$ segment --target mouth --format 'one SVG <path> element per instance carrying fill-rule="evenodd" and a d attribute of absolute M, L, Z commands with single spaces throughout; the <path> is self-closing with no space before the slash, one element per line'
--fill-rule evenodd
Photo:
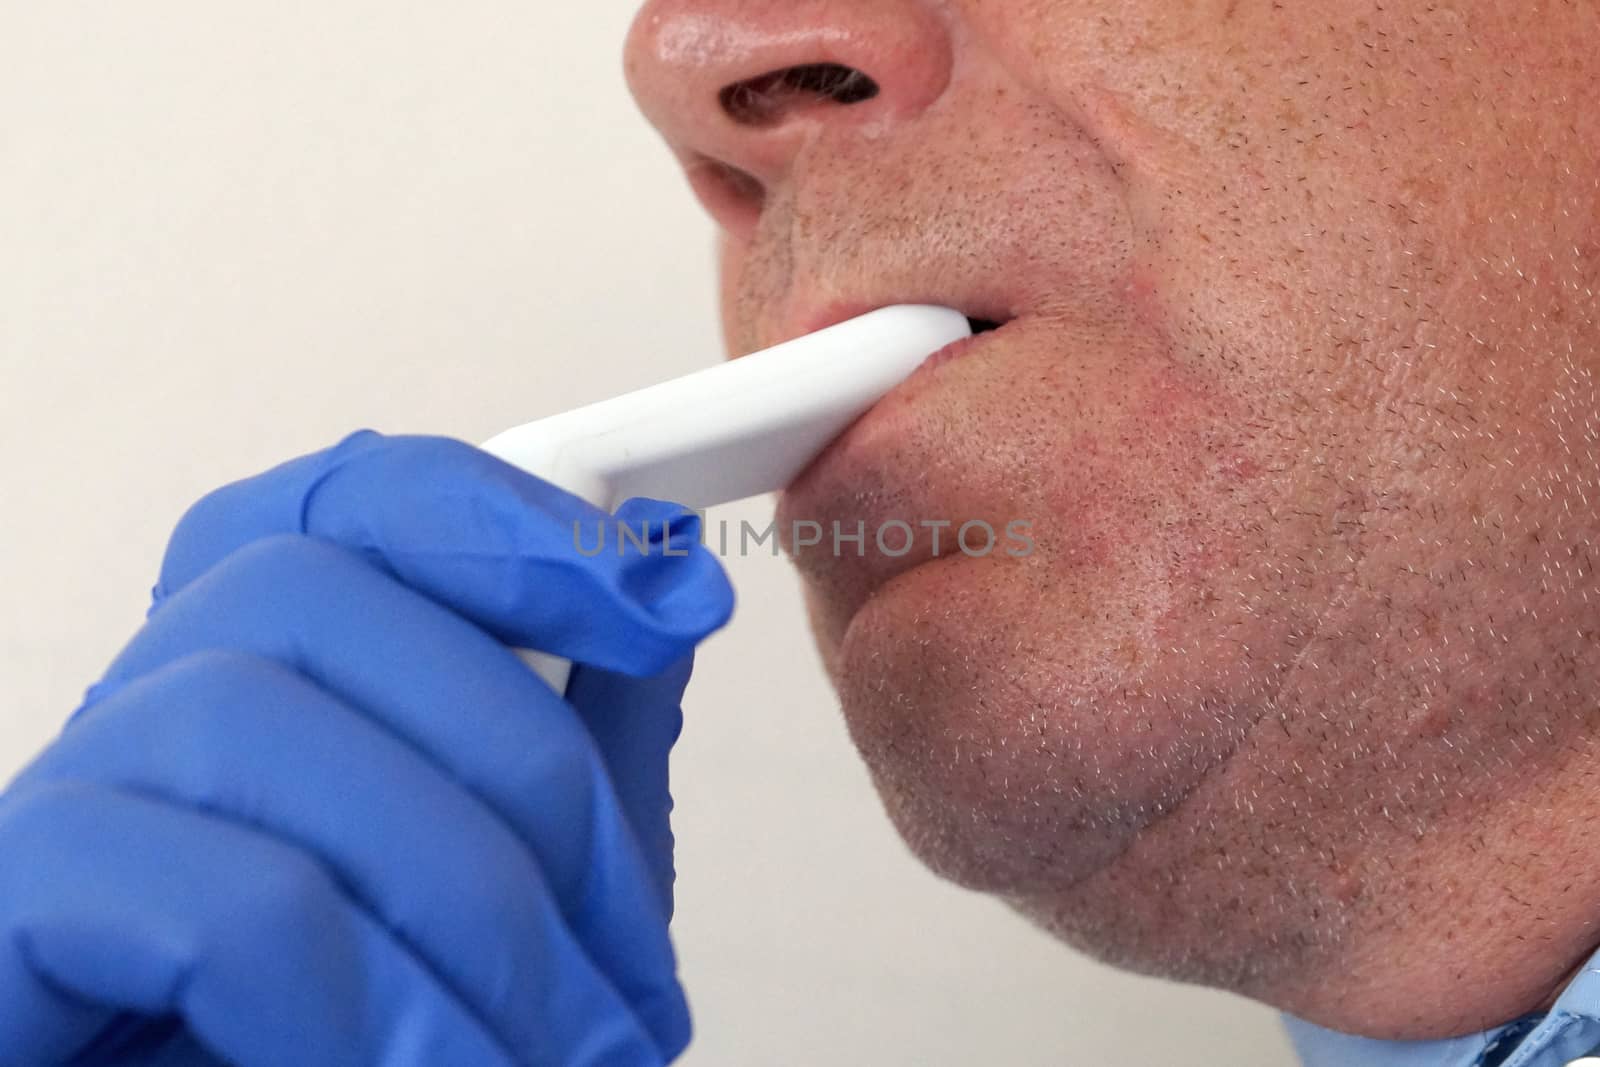
<path fill-rule="evenodd" d="M 948 400 L 933 399 L 957 381 L 944 376 L 953 364 L 1004 356 L 1006 339 L 1026 327 L 1025 318 L 967 315 L 972 333 L 932 353 L 906 378 L 835 439 L 780 493 L 777 518 L 780 532 L 815 525 L 827 531 L 863 523 L 875 532 L 902 519 L 917 529 L 903 550 L 866 551 L 859 557 L 783 542 L 783 548 L 802 573 L 835 589 L 837 602 L 851 604 L 851 612 L 891 581 L 914 568 L 950 556 L 949 550 L 925 543 L 930 534 L 924 519 L 953 522 L 952 529 L 983 514 L 963 512 L 960 497 L 949 498 L 925 477 L 930 463 L 928 410 L 938 410 Z M 960 375 L 985 376 L 989 371 L 980 363 Z"/>
<path fill-rule="evenodd" d="M 787 317 L 789 337 L 810 334 L 886 306 L 897 304 L 924 304 L 959 309 L 966 318 L 971 333 L 928 355 L 906 379 L 892 389 L 861 417 L 823 449 L 781 494 L 785 500 L 806 496 L 805 486 L 823 480 L 823 472 L 832 467 L 840 452 L 849 452 L 863 436 L 869 436 L 873 424 L 915 403 L 915 397 L 930 384 L 939 368 L 963 358 L 988 344 L 1018 318 L 996 293 L 920 293 L 913 290 L 910 294 L 878 294 L 878 300 L 847 300 L 811 307 L 809 315 L 803 308 L 794 308 Z"/>
<path fill-rule="evenodd" d="M 994 317 L 966 314 L 970 335 L 956 340 L 929 354 L 911 375 L 892 389 L 862 416 L 829 444 L 795 480 L 786 492 L 815 479 L 815 468 L 827 466 L 835 454 L 849 448 L 852 440 L 860 435 L 864 428 L 891 409 L 913 402 L 912 398 L 932 373 L 942 366 L 963 358 L 989 341 L 991 336 L 1000 332 L 1014 320 L 1012 316 Z M 807 333 L 825 328 L 871 310 L 853 306 L 840 306 L 814 319 Z"/>

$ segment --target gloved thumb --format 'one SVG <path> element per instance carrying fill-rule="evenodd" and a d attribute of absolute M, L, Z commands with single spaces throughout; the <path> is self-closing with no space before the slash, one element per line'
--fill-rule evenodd
<path fill-rule="evenodd" d="M 674 839 L 670 823 L 672 803 L 669 787 L 669 756 L 682 728 L 682 696 L 693 666 L 692 654 L 656 676 L 641 679 L 582 665 L 575 668 L 566 695 L 593 736 L 607 768 L 622 811 L 634 831 L 649 868 L 655 878 L 666 918 L 672 918 L 675 871 L 673 860 Z"/>
<path fill-rule="evenodd" d="M 682 728 L 682 697 L 693 667 L 693 652 L 656 675 L 640 679 L 582 664 L 575 667 L 566 694 L 592 735 L 609 772 L 621 809 L 632 827 L 658 887 L 665 916 L 670 919 L 673 910 L 674 842 L 670 821 L 672 806 L 668 777 L 669 756 Z M 615 514 L 621 526 L 643 521 L 648 528 L 665 532 L 666 548 L 675 553 L 686 552 L 701 536 L 699 516 L 673 505 L 638 497 L 623 504 Z M 720 601 L 719 613 L 725 621 L 731 611 L 730 592 L 725 581 L 711 588 Z"/>

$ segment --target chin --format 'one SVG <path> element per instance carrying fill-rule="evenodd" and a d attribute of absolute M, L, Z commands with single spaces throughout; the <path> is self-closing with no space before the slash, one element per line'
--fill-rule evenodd
<path fill-rule="evenodd" d="M 812 597 L 813 623 L 853 738 L 892 820 L 913 851 L 937 874 L 968 888 L 1005 896 L 1066 891 L 1115 863 L 1144 829 L 1170 812 L 1230 756 L 1252 722 L 1245 704 L 1228 699 L 1243 667 L 1237 646 L 1179 634 L 1170 582 L 1141 568 L 1108 569 L 1065 566 L 1043 553 L 1028 559 L 950 557 L 916 567 L 882 586 L 842 624 L 829 624 L 827 605 Z"/>

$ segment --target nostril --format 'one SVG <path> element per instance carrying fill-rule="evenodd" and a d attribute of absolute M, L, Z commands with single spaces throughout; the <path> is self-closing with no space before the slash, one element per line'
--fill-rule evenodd
<path fill-rule="evenodd" d="M 685 168 L 691 187 L 707 210 L 720 225 L 732 232 L 743 232 L 753 225 L 759 216 L 766 198 L 766 190 L 758 178 L 721 160 L 700 156 L 687 159 Z"/>
<path fill-rule="evenodd" d="M 838 64 L 822 63 L 794 67 L 788 71 L 787 80 L 796 91 L 813 93 L 844 105 L 859 103 L 873 98 L 879 94 L 879 87 L 874 80 L 859 70 Z"/>
<path fill-rule="evenodd" d="M 793 107 L 820 99 L 847 106 L 873 99 L 880 91 L 878 84 L 863 72 L 840 64 L 820 63 L 795 66 L 771 72 L 727 86 L 720 91 L 719 98 L 723 111 L 738 124 L 749 126 L 770 126 L 781 120 Z"/>

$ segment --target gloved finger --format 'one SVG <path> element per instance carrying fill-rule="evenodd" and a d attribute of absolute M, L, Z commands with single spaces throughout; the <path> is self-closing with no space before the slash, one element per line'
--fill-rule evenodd
<path fill-rule="evenodd" d="M 689 1038 L 689 1022 L 657 887 L 660 879 L 647 867 L 589 733 L 573 711 L 494 638 L 337 546 L 303 537 L 278 537 L 249 545 L 169 599 L 116 659 L 86 707 L 92 709 L 132 681 L 207 649 L 230 649 L 285 663 L 417 751 L 500 815 L 534 855 L 570 929 L 664 1050 L 681 1050 Z M 642 760 L 616 769 L 617 779 L 662 775 Z M 626 705 L 611 708 L 622 719 L 639 718 Z M 651 757 L 666 760 L 665 748 Z"/>
<path fill-rule="evenodd" d="M 521 1063 L 561 1063 L 598 1028 L 636 1061 L 657 1057 L 655 1045 L 570 931 L 531 855 L 498 817 L 409 746 L 281 664 L 234 652 L 207 652 L 187 657 L 124 687 L 89 710 L 18 779 L 21 790 L 56 781 L 93 781 L 199 809 L 262 831 L 315 859 L 512 1052 Z M 669 969 L 657 995 L 687 1014 Z M 648 915 L 654 929 L 638 935 L 665 937 L 660 916 Z"/>
<path fill-rule="evenodd" d="M 632 675 L 662 671 L 728 620 L 733 595 L 717 558 L 698 543 L 699 517 L 665 503 L 634 515 L 650 525 L 629 527 L 633 540 L 624 541 L 614 519 L 579 499 L 464 443 L 442 438 L 388 437 L 364 431 L 331 448 L 217 491 L 197 503 L 179 524 L 168 548 L 156 594 L 158 604 L 246 543 L 277 534 L 307 534 L 352 548 L 414 588 L 465 616 L 510 645 L 532 648 Z M 601 527 L 609 534 L 604 551 L 593 552 Z"/>
<path fill-rule="evenodd" d="M 217 818 L 100 786 L 62 784 L 8 793 L 0 805 L 0 852 L 14 860 L 0 866 L 0 1004 L 0 1064 L 17 1067 L 69 1062 L 117 1013 L 180 1014 L 201 1044 L 236 1067 L 346 1067 L 350 1064 L 514 1067 L 515 1062 L 472 1015 L 377 923 L 353 906 L 319 865 L 281 843 Z"/>
<path fill-rule="evenodd" d="M 690 655 L 658 674 L 641 679 L 581 665 L 573 671 L 566 697 L 579 716 L 608 770 L 619 805 L 638 843 L 659 894 L 664 914 L 670 919 L 674 909 L 674 838 L 670 820 L 673 804 L 669 788 L 669 755 L 682 730 L 681 700 L 694 664 Z"/>

